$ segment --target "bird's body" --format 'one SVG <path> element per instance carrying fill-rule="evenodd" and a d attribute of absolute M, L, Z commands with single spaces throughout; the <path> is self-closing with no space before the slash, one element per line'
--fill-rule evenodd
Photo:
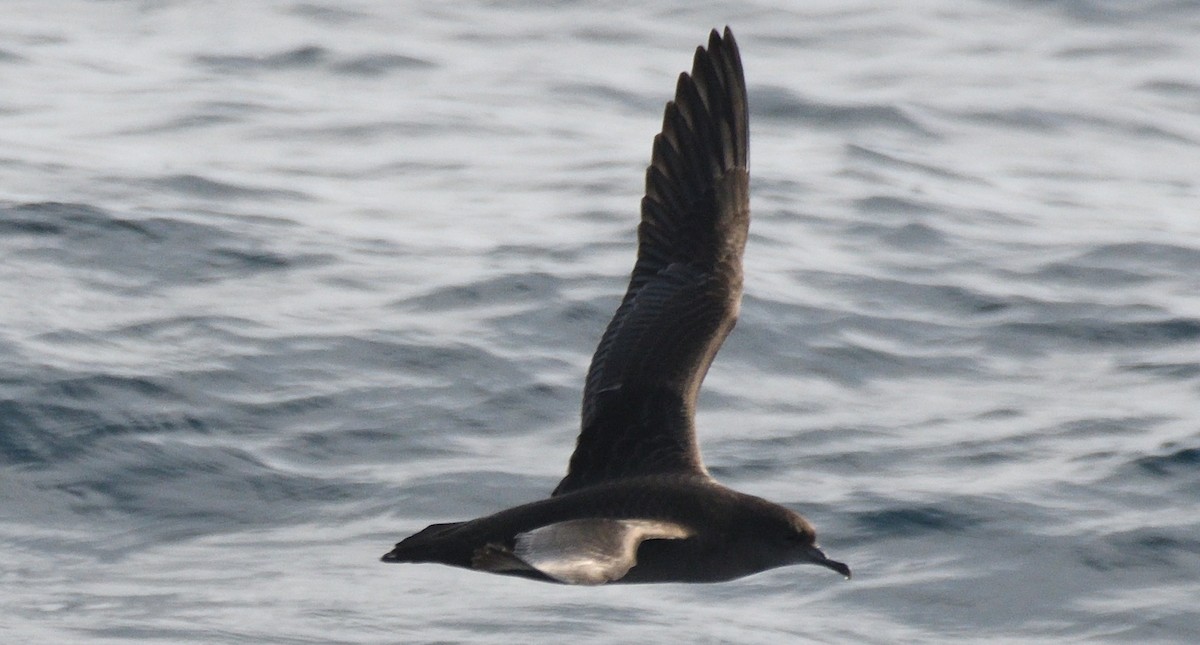
<path fill-rule="evenodd" d="M 717 351 L 736 322 L 742 291 L 742 256 L 749 226 L 748 115 L 745 80 L 736 44 L 728 27 L 723 37 L 713 30 L 707 49 L 697 48 L 691 74 L 680 74 L 674 101 L 667 104 L 662 133 L 655 137 L 642 208 L 638 255 L 627 293 L 599 343 L 584 385 L 582 428 L 566 475 L 550 497 L 470 521 L 433 525 L 399 542 L 383 559 L 387 562 L 430 562 L 560 583 L 719 582 L 790 564 L 819 564 L 849 576 L 848 566 L 828 559 L 815 545 L 815 531 L 803 517 L 783 506 L 729 489 L 712 479 L 703 465 L 695 435 L 694 416 L 698 389 Z"/>
<path fill-rule="evenodd" d="M 812 529 L 801 516 L 779 505 L 728 488 L 707 477 L 695 475 L 652 475 L 617 480 L 512 508 L 467 522 L 434 525 L 402 541 L 389 555 L 389 561 L 434 562 L 559 582 L 597 583 L 602 582 L 720 582 L 793 562 L 771 556 L 775 551 L 757 543 L 786 533 L 785 528 L 812 535 Z M 569 547 L 582 551 L 595 548 L 587 536 L 611 532 L 610 526 L 622 522 L 641 522 L 659 527 L 660 531 L 678 530 L 670 537 L 642 540 L 634 553 L 618 553 L 616 558 L 576 557 L 579 573 L 543 573 L 543 568 L 488 556 L 518 553 L 517 537 L 547 526 L 564 525 L 580 528 Z M 536 558 L 545 559 L 558 555 L 553 549 L 543 549 Z"/>

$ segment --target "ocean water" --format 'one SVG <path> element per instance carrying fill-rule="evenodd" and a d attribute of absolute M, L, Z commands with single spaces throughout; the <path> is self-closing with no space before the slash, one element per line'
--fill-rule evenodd
<path fill-rule="evenodd" d="M 1200 3 L 1192 1 L 651 2 L 176 2 L 5 2 L 0 27 L 0 608 L 0 639 L 7 643 L 894 642 L 1200 642 L 1200 87 Z M 804 512 L 830 555 L 854 567 L 853 581 L 810 567 L 788 567 L 722 585 L 568 588 L 429 565 L 384 565 L 377 560 L 395 541 L 431 522 L 465 519 L 545 496 L 563 473 L 576 436 L 582 374 L 631 270 L 642 176 L 664 103 L 708 30 L 729 23 L 739 39 L 751 94 L 752 217 L 742 318 L 708 375 L 698 417 L 705 460 L 721 481 Z"/>

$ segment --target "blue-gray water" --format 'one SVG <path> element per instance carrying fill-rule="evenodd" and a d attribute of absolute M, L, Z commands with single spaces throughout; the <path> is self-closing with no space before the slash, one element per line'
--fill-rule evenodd
<path fill-rule="evenodd" d="M 1200 626 L 1200 3 L 1103 1 L 755 2 L 502 3 L 6 2 L 0 33 L 0 599 L 0 641 L 105 643 L 662 642 L 1197 642 Z M 705 457 L 725 484 L 783 502 L 812 519 L 829 554 L 854 566 L 852 582 L 817 568 L 788 567 L 724 585 L 568 588 L 439 567 L 379 564 L 391 543 L 431 522 L 465 519 L 546 495 L 562 474 L 575 437 L 582 373 L 631 269 L 641 177 L 666 99 L 710 28 L 730 23 L 741 43 L 752 103 L 753 218 L 742 319 L 709 374 L 698 415 Z"/>

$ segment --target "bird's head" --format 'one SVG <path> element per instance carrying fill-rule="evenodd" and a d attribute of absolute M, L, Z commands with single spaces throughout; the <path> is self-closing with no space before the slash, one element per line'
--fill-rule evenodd
<path fill-rule="evenodd" d="M 847 578 L 851 577 L 850 568 L 844 563 L 828 558 L 816 543 L 815 529 L 803 516 L 780 505 L 760 500 L 763 504 L 755 504 L 754 519 L 749 522 L 755 534 L 754 540 L 759 543 L 761 552 L 773 561 L 770 566 L 782 566 L 796 564 L 813 564 L 823 566 L 837 572 Z"/>

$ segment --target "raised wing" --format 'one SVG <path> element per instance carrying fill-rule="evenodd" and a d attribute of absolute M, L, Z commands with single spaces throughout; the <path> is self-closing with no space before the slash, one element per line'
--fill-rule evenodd
<path fill-rule="evenodd" d="M 655 137 L 641 210 L 638 255 L 627 292 L 601 340 L 588 373 L 583 396 L 582 429 L 567 474 L 555 490 L 556 495 L 614 479 L 660 473 L 706 473 L 694 433 L 694 413 L 698 389 L 714 357 L 736 321 L 742 291 L 742 257 L 748 230 L 748 111 L 744 76 L 737 45 L 728 27 L 722 36 L 713 30 L 706 48 L 697 48 L 691 74 L 680 74 L 674 100 L 666 104 L 662 132 Z"/>

